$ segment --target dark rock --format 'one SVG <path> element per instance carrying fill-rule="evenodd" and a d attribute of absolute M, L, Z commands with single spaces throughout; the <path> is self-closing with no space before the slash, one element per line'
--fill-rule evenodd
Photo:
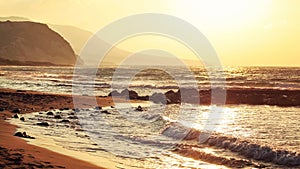
<path fill-rule="evenodd" d="M 4 108 L 0 107 L 0 111 L 4 111 Z"/>
<path fill-rule="evenodd" d="M 134 110 L 139 111 L 144 111 L 142 107 L 140 105 Z"/>
<path fill-rule="evenodd" d="M 24 119 L 26 118 L 22 117 L 19 119 L 24 122 L 26 120 Z"/>
<path fill-rule="evenodd" d="M 113 106 L 111 106 L 111 108 L 116 108 Z"/>
<path fill-rule="evenodd" d="M 132 90 L 124 89 L 120 94 L 121 96 L 126 98 L 129 99 L 138 99 L 139 97 L 137 93 L 138 92 L 136 92 Z"/>
<path fill-rule="evenodd" d="M 74 112 L 80 112 L 80 109 L 78 108 L 73 109 Z"/>
<path fill-rule="evenodd" d="M 46 122 L 40 122 L 36 124 L 40 126 L 48 127 L 50 125 Z"/>
<path fill-rule="evenodd" d="M 68 116 L 69 119 L 78 119 L 78 117 L 76 116 Z"/>
<path fill-rule="evenodd" d="M 57 119 L 62 119 L 61 115 L 55 115 L 54 118 Z"/>
<path fill-rule="evenodd" d="M 22 132 L 16 132 L 14 135 L 14 136 L 23 137 L 23 136 Z"/>
<path fill-rule="evenodd" d="M 13 118 L 19 118 L 18 114 L 14 114 Z"/>
<path fill-rule="evenodd" d="M 112 114 L 106 110 L 102 110 L 104 111 L 101 111 L 101 113 L 108 114 Z"/>
<path fill-rule="evenodd" d="M 95 109 L 97 110 L 101 110 L 103 108 L 100 106 L 96 106 Z"/>
<path fill-rule="evenodd" d="M 53 109 L 55 108 L 51 106 L 49 109 L 51 109 L 49 110 Z"/>
<path fill-rule="evenodd" d="M 53 112 L 49 111 L 48 113 L 47 111 L 47 115 L 54 115 Z"/>
<path fill-rule="evenodd" d="M 62 123 L 69 123 L 70 121 L 66 119 L 65 119 L 60 122 Z"/>
<path fill-rule="evenodd" d="M 15 113 L 20 113 L 20 110 L 17 108 L 15 108 L 15 110 L 14 108 L 12 112 Z"/>
<path fill-rule="evenodd" d="M 26 132 L 21 133 L 23 132 L 17 132 L 13 135 L 15 136 L 25 138 L 34 139 L 36 138 L 28 135 L 27 134 Z"/>
<path fill-rule="evenodd" d="M 176 104 L 181 102 L 181 97 L 180 90 L 177 91 L 179 92 L 173 92 L 175 91 L 171 90 L 167 92 L 166 91 L 165 95 L 167 103 L 168 104 Z"/>

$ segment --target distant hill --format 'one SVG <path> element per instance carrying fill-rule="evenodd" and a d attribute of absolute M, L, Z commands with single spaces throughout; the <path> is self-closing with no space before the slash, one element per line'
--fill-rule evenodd
<path fill-rule="evenodd" d="M 63 37 L 54 31 L 49 28 L 46 24 L 37 23 L 28 21 L 20 22 L 16 22 L 7 21 L 3 22 L 0 22 L 0 60 L 2 65 L 9 64 L 24 65 L 54 65 L 72 65 L 76 62 L 76 58 L 75 54 L 70 45 Z"/>
<path fill-rule="evenodd" d="M 68 41 L 74 50 L 75 54 L 79 54 L 81 50 L 84 46 L 88 39 L 94 34 L 90 32 L 73 26 L 61 25 L 48 24 L 49 27 L 60 34 L 61 35 Z"/>
<path fill-rule="evenodd" d="M 60 34 L 65 40 L 69 42 L 70 45 L 74 51 L 76 55 L 79 55 L 81 51 L 90 38 L 93 36 L 93 33 L 89 31 L 79 28 L 73 26 L 63 25 L 58 25 L 49 23 L 48 25 L 50 29 L 51 29 Z M 114 47 L 108 54 L 104 59 L 101 64 L 104 65 L 118 65 L 123 59 L 132 54 L 131 52 Z M 98 53 L 94 53 L 97 51 L 90 51 L 90 53 L 86 54 L 85 55 L 85 60 L 86 64 L 97 64 L 98 60 L 96 59 L 98 55 Z M 8 17 L 0 17 L 0 21 L 30 21 L 30 19 L 22 17 L 14 16 L 10 16 Z M 199 65 L 202 63 L 199 61 L 183 59 L 182 61 L 186 64 L 189 65 Z M 100 44 L 104 45 L 108 45 L 100 39 L 98 39 Z M 168 58 L 164 56 L 159 56 L 162 57 L 167 62 Z M 168 64 L 172 65 L 171 61 L 165 63 Z M 140 64 L 142 63 L 138 63 L 136 64 Z"/>

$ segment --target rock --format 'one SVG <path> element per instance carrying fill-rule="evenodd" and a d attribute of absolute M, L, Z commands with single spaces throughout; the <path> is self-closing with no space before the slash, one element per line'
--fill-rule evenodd
<path fill-rule="evenodd" d="M 103 108 L 100 106 L 96 106 L 95 109 L 97 110 L 101 110 Z"/>
<path fill-rule="evenodd" d="M 24 119 L 26 118 L 22 117 L 19 119 L 24 122 L 26 120 Z"/>
<path fill-rule="evenodd" d="M 180 103 L 181 101 L 181 97 L 180 90 L 177 91 L 179 92 L 174 92 L 173 90 L 169 90 L 169 91 L 165 93 L 165 97 L 166 97 L 167 104 L 173 104 Z"/>
<path fill-rule="evenodd" d="M 15 108 L 15 110 L 14 108 L 12 112 L 15 113 L 20 113 L 20 110 L 17 108 Z"/>
<path fill-rule="evenodd" d="M 125 89 L 119 94 L 123 97 L 126 97 L 128 99 L 138 99 L 139 97 L 137 93 L 138 92 L 136 92 L 132 90 Z"/>
<path fill-rule="evenodd" d="M 50 125 L 46 122 L 40 122 L 36 124 L 40 126 L 48 127 Z"/>
<path fill-rule="evenodd" d="M 28 135 L 27 134 L 26 132 L 21 133 L 23 132 L 17 132 L 13 135 L 15 136 L 25 138 L 34 139 L 36 138 Z"/>
<path fill-rule="evenodd" d="M 108 114 L 112 114 L 106 110 L 102 110 L 104 111 L 101 111 L 101 113 Z"/>
<path fill-rule="evenodd" d="M 143 109 L 140 105 L 134 110 L 139 111 L 143 111 Z"/>
<path fill-rule="evenodd" d="M 16 132 L 14 135 L 14 136 L 23 137 L 23 136 L 22 132 Z"/>
<path fill-rule="evenodd" d="M 78 117 L 76 116 L 68 116 L 69 119 L 78 119 Z"/>
<path fill-rule="evenodd" d="M 66 119 L 65 119 L 60 122 L 62 123 L 69 123 L 70 121 Z"/>
<path fill-rule="evenodd" d="M 53 112 L 49 111 L 48 113 L 47 111 L 47 115 L 54 115 Z"/>
<path fill-rule="evenodd" d="M 4 108 L 0 107 L 0 111 L 4 111 Z"/>
<path fill-rule="evenodd" d="M 55 108 L 51 106 L 49 109 L 51 110 Z"/>
<path fill-rule="evenodd" d="M 18 114 L 16 114 L 12 117 L 15 118 L 19 118 Z"/>
<path fill-rule="evenodd" d="M 111 106 L 111 108 L 116 108 L 113 106 Z"/>
<path fill-rule="evenodd" d="M 73 109 L 74 112 L 80 112 L 80 109 L 78 108 Z"/>
<path fill-rule="evenodd" d="M 57 119 L 62 119 L 61 115 L 55 115 L 54 118 Z"/>

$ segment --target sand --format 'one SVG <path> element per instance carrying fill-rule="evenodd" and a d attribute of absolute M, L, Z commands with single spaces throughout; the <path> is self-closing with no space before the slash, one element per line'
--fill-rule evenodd
<path fill-rule="evenodd" d="M 67 152 L 56 153 L 65 150 L 56 149 L 57 152 L 51 151 L 47 149 L 32 145 L 27 143 L 26 139 L 14 136 L 13 136 L 16 131 L 16 126 L 12 125 L 5 121 L 7 118 L 11 118 L 14 114 L 13 111 L 20 111 L 20 114 L 52 109 L 69 108 L 74 108 L 72 95 L 59 95 L 28 91 L 24 91 L 7 89 L 0 89 L 0 108 L 4 108 L 4 111 L 0 111 L 0 168 L 70 168 L 74 169 L 79 168 L 102 168 L 87 161 L 83 161 L 79 159 L 64 155 L 69 153 Z M 85 96 L 75 96 L 82 100 L 82 104 L 76 104 L 76 107 L 88 107 L 95 106 L 94 104 L 95 97 Z M 97 97 L 98 106 L 106 106 L 113 105 L 113 100 L 109 97 Z M 99 162 L 100 163 L 106 163 L 105 161 Z"/>

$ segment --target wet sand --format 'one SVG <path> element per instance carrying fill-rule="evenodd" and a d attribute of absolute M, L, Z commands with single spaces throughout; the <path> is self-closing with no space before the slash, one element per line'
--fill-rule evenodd
<path fill-rule="evenodd" d="M 51 151 L 47 149 L 28 144 L 26 140 L 19 137 L 14 136 L 17 126 L 12 125 L 4 120 L 12 117 L 15 113 L 13 112 L 20 112 L 18 114 L 28 113 L 52 109 L 70 108 L 70 109 L 74 108 L 72 95 L 57 95 L 37 92 L 6 89 L 0 89 L 0 138 L 0 168 L 70 168 L 74 169 L 78 168 L 102 168 L 88 162 L 77 159 Z M 76 105 L 83 108 L 93 106 L 94 97 L 84 96 L 77 96 L 83 101 L 81 105 Z M 109 97 L 97 97 L 98 106 L 106 106 L 113 105 L 112 99 Z"/>

